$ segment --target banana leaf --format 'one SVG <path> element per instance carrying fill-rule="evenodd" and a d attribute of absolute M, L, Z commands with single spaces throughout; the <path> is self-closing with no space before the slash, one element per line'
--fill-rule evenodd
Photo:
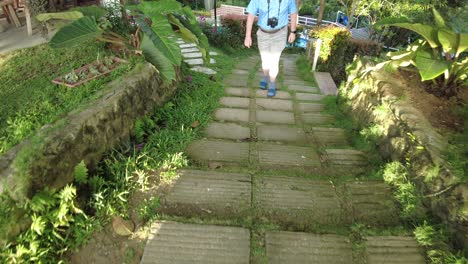
<path fill-rule="evenodd" d="M 453 31 L 450 30 L 446 28 L 443 28 L 438 31 L 438 37 L 439 41 L 441 44 L 444 52 L 447 53 L 455 53 L 457 48 L 457 34 Z"/>
<path fill-rule="evenodd" d="M 54 48 L 63 48 L 76 46 L 80 44 L 85 41 L 95 38 L 102 35 L 103 31 L 99 28 L 94 18 L 86 16 L 76 20 L 60 29 L 53 37 L 50 41 L 50 46 Z"/>
<path fill-rule="evenodd" d="M 145 56 L 146 60 L 153 64 L 159 71 L 162 77 L 166 80 L 175 80 L 176 75 L 173 64 L 171 63 L 162 51 L 156 48 L 152 41 L 145 33 L 142 39 L 140 48 L 143 52 L 144 57 Z"/>
<path fill-rule="evenodd" d="M 415 32 L 422 36 L 428 42 L 432 49 L 433 48 L 437 48 L 439 45 L 437 37 L 437 30 L 433 27 L 431 26 L 418 23 L 414 24 L 408 23 L 395 23 L 391 24 L 385 24 L 389 26 L 394 26 L 404 28 Z"/>
<path fill-rule="evenodd" d="M 430 80 L 434 79 L 444 73 L 444 72 L 449 70 L 449 64 L 445 61 L 439 59 L 432 56 L 432 52 L 424 49 L 417 50 L 415 57 L 415 65 L 418 69 L 422 79 L 422 81 Z"/>
<path fill-rule="evenodd" d="M 142 16 L 136 17 L 135 20 L 137 24 L 145 35 L 151 40 L 153 44 L 157 49 L 161 51 L 171 64 L 179 66 L 181 64 L 182 58 L 181 52 L 179 47 L 176 42 L 172 38 L 168 38 L 173 32 L 171 27 L 169 23 L 165 17 L 161 15 L 156 17 L 152 17 L 153 23 L 152 27 L 150 28 Z"/>
<path fill-rule="evenodd" d="M 85 16 L 93 17 L 97 20 L 102 17 L 106 15 L 107 15 L 108 11 L 105 9 L 101 7 L 95 5 L 91 5 L 89 6 L 77 7 L 72 9 L 72 10 L 80 12 Z"/>
<path fill-rule="evenodd" d="M 81 12 L 75 11 L 67 11 L 67 12 L 47 13 L 43 13 L 36 16 L 36 19 L 41 22 L 46 22 L 52 19 L 69 20 L 76 20 L 84 16 L 83 15 Z"/>

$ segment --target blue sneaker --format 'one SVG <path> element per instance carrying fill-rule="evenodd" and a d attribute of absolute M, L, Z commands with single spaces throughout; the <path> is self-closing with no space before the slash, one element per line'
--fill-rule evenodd
<path fill-rule="evenodd" d="M 261 91 L 262 90 L 266 90 L 267 86 L 267 77 L 264 77 L 259 83 Z"/>
<path fill-rule="evenodd" d="M 267 97 L 273 97 L 277 94 L 276 93 L 275 83 L 270 83 L 269 89 L 268 90 Z"/>

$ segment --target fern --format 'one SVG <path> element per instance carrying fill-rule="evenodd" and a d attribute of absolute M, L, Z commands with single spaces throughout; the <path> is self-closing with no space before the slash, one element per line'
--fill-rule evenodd
<path fill-rule="evenodd" d="M 145 134 L 144 125 L 144 121 L 141 119 L 137 119 L 134 126 L 133 133 L 135 137 L 137 142 L 143 142 Z"/>
<path fill-rule="evenodd" d="M 88 170 L 83 160 L 78 164 L 77 164 L 74 170 L 74 175 L 75 181 L 79 184 L 86 184 L 88 179 Z"/>

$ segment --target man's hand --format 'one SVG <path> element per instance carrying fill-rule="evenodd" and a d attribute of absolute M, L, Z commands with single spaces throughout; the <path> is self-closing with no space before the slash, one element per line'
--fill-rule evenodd
<path fill-rule="evenodd" d="M 251 36 L 246 35 L 244 42 L 244 45 L 248 48 L 250 48 L 252 44 L 252 41 Z"/>
<path fill-rule="evenodd" d="M 290 33 L 288 38 L 288 42 L 291 43 L 293 43 L 294 42 L 296 38 L 296 34 L 294 33 Z"/>

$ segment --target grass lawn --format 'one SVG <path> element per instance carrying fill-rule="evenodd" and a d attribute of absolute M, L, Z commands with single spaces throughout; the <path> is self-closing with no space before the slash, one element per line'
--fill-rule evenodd
<path fill-rule="evenodd" d="M 12 52 L 4 55 L 0 55 L 0 113 L 0 154 L 5 152 L 44 125 L 55 121 L 76 107 L 81 103 L 93 97 L 105 84 L 133 68 L 134 64 L 139 61 L 143 61 L 143 57 L 134 57 L 129 59 L 131 63 L 123 65 L 109 75 L 91 81 L 76 88 L 69 88 L 53 84 L 51 80 L 82 66 L 110 54 L 104 47 L 103 43 L 92 41 L 75 48 L 59 49 L 52 49 L 46 44 L 31 48 Z"/>

